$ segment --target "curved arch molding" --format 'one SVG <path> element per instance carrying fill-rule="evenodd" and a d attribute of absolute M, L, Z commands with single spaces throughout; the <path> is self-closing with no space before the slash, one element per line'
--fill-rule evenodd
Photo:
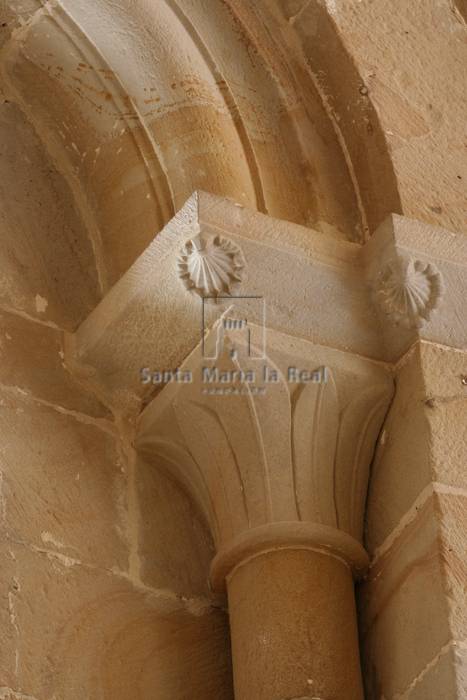
<path fill-rule="evenodd" d="M 19 103 L 45 143 L 59 170 L 66 176 L 92 239 L 104 291 L 116 281 L 196 188 L 208 190 L 282 219 L 300 223 L 340 238 L 362 241 L 369 226 L 388 212 L 386 206 L 374 209 L 369 177 L 355 170 L 345 134 L 333 115 L 333 108 L 315 77 L 321 66 L 311 66 L 288 21 L 272 3 L 246 3 L 234 0 L 205 3 L 200 0 L 116 1 L 57 0 L 38 4 L 36 10 L 23 20 L 2 49 L 2 74 L 9 98 Z M 387 172 L 386 186 L 390 180 L 390 163 L 381 139 L 366 160 L 376 172 Z M 326 53 L 311 58 L 317 63 L 327 60 Z M 390 199 L 392 211 L 398 209 L 394 197 Z"/>

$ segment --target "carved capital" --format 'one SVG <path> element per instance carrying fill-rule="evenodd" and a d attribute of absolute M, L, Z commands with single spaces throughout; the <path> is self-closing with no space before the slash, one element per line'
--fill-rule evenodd
<path fill-rule="evenodd" d="M 315 345 L 278 332 L 268 331 L 267 359 L 248 358 L 245 345 L 233 360 L 228 351 L 215 361 L 202 359 L 198 348 L 183 365 L 183 370 L 191 374 L 193 382 L 168 384 L 141 417 L 138 445 L 140 451 L 164 464 L 191 494 L 203 510 L 212 530 L 218 552 L 212 571 L 213 584 L 219 587 L 231 569 L 244 559 L 268 548 L 287 547 L 309 548 L 328 552 L 348 563 L 358 575 L 366 566 L 366 556 L 361 543 L 369 467 L 378 433 L 392 395 L 392 379 L 384 366 L 337 350 Z"/>
<path fill-rule="evenodd" d="M 140 382 L 141 367 L 176 368 L 199 341 L 202 314 L 205 327 L 210 327 L 228 308 L 230 294 L 266 300 L 268 328 L 383 362 L 396 363 L 418 339 L 459 348 L 467 347 L 465 317 L 467 237 L 396 215 L 390 216 L 364 246 L 336 240 L 311 230 L 254 212 L 216 196 L 198 192 L 191 198 L 101 302 L 69 342 L 68 360 L 84 377 L 98 381 L 101 392 L 124 412 L 133 412 L 150 399 L 151 387 Z M 250 321 L 261 324 L 252 303 L 247 313 Z M 203 305 L 202 297 L 214 298 L 217 303 Z"/>

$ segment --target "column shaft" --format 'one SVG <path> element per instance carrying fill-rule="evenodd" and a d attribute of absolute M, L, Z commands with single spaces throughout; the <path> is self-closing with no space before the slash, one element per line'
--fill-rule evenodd
<path fill-rule="evenodd" d="M 282 549 L 258 555 L 236 567 L 228 579 L 228 591 L 236 700 L 363 700 L 360 665 L 353 579 L 349 568 L 335 557 L 305 549 Z"/>

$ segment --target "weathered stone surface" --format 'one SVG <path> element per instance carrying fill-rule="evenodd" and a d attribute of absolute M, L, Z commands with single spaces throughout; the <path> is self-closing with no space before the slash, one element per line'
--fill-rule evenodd
<path fill-rule="evenodd" d="M 83 376 L 90 377 L 121 410 L 131 411 L 150 399 L 152 387 L 141 383 L 141 368 L 165 370 L 178 368 L 209 327 L 233 304 L 236 312 L 257 324 L 323 345 L 386 362 L 396 363 L 417 340 L 437 341 L 463 349 L 467 343 L 467 331 L 462 319 L 467 283 L 467 244 L 464 236 L 400 217 L 390 216 L 365 246 L 322 237 L 319 233 L 239 207 L 224 198 L 197 191 L 166 226 L 71 338 L 66 360 Z M 197 251 L 199 261 L 209 261 L 209 250 L 218 239 L 237 253 L 226 261 L 228 282 L 218 290 L 197 288 L 187 269 L 187 248 Z M 215 295 L 217 303 L 203 303 L 201 298 Z M 387 283 L 388 270 L 396 276 L 391 285 Z"/>
<path fill-rule="evenodd" d="M 463 384 L 462 378 L 467 371 L 467 353 L 453 349 L 422 342 L 414 347 L 402 360 L 396 371 L 396 395 L 381 433 L 371 474 L 367 513 L 367 545 L 372 552 L 379 547 L 406 514 L 410 518 L 410 513 L 430 495 L 433 489 L 448 487 L 466 489 L 465 465 L 467 454 L 467 386 Z"/>
<path fill-rule="evenodd" d="M 6 387 L 18 389 L 34 398 L 67 410 L 77 412 L 98 418 L 112 418 L 110 411 L 82 387 L 64 366 L 63 338 L 60 331 L 26 319 L 16 314 L 0 311 L 0 384 Z"/>
<path fill-rule="evenodd" d="M 407 527 L 391 549 L 372 566 L 368 579 L 362 588 L 363 644 L 365 663 L 364 677 L 372 684 L 369 695 L 370 699 L 382 697 L 395 698 L 402 694 L 413 680 L 452 639 L 449 622 L 441 556 L 439 527 L 431 499 L 419 514 L 416 520 Z"/>
<path fill-rule="evenodd" d="M 0 656 L 0 699 L 2 695 L 2 686 L 14 688 L 16 686 L 18 665 L 19 661 L 17 649 L 20 633 L 14 607 L 15 596 L 19 589 L 19 583 L 16 577 L 16 568 L 15 555 L 12 549 L 6 546 L 4 521 L 5 513 L 5 507 L 2 501 L 1 514 L 0 537 L 0 564 L 1 568 L 0 587 L 0 641 L 2 652 Z M 5 690 L 6 700 L 10 699 Z M 3 498 L 2 490 L 0 494 Z"/>
<path fill-rule="evenodd" d="M 449 493 L 442 495 L 437 493 L 421 505 L 415 517 L 392 543 L 391 547 L 373 562 L 367 581 L 360 587 L 361 621 L 364 639 L 366 677 L 370 700 L 383 696 L 400 700 L 413 697 L 427 698 L 448 697 L 456 697 L 454 689 L 466 688 L 462 673 L 462 659 L 457 659 L 457 649 L 461 656 L 465 651 L 465 631 L 467 624 L 467 549 L 465 543 L 465 524 L 467 516 L 467 495 L 458 496 Z"/>
<path fill-rule="evenodd" d="M 467 174 L 465 155 L 465 118 L 466 84 L 461 66 L 465 65 L 467 51 L 465 41 L 466 13 L 464 0 L 430 0 L 420 3 L 397 0 L 389 6 L 385 0 L 365 0 L 355 2 L 326 1 L 305 3 L 291 14 L 298 14 L 293 24 L 310 62 L 321 60 L 320 83 L 331 101 L 336 118 L 349 146 L 357 177 L 361 182 L 364 200 L 371 197 L 371 178 L 367 180 L 369 169 L 374 181 L 380 182 L 384 202 L 391 183 L 385 172 L 373 172 L 382 162 L 377 160 L 378 128 L 382 128 L 386 148 L 390 148 L 390 157 L 403 214 L 431 223 L 466 232 L 467 208 L 465 189 Z M 353 72 L 343 58 L 340 42 L 352 58 Z M 330 16 L 331 32 L 326 21 L 319 21 L 324 6 Z M 293 5 L 295 0 L 286 0 L 285 7 Z M 374 162 L 370 164 L 372 149 Z"/>
<path fill-rule="evenodd" d="M 294 68 L 305 83 L 310 72 L 324 94 L 346 145 L 358 184 L 359 194 L 365 213 L 365 234 L 372 232 L 390 213 L 401 212 L 401 202 L 391 156 L 388 150 L 387 135 L 383 130 L 379 115 L 375 108 L 372 93 L 368 94 L 366 83 L 367 77 L 359 68 L 359 61 L 366 58 L 364 45 L 374 36 L 375 27 L 371 26 L 364 42 L 352 42 L 353 32 L 336 31 L 336 13 L 345 20 L 352 8 L 344 8 L 342 2 L 334 0 L 310 2 L 306 0 L 276 0 L 263 5 L 275 6 L 279 17 L 276 27 L 287 41 L 291 57 L 296 53 L 305 57 L 308 71 L 300 72 L 300 61 L 295 59 Z M 362 25 L 365 21 L 367 0 L 361 0 L 362 15 L 359 19 Z M 380 60 L 377 66 L 382 73 L 386 69 L 385 62 Z M 284 17 L 287 22 L 284 28 Z"/>
<path fill-rule="evenodd" d="M 404 693 L 400 697 L 396 696 L 395 700 L 448 700 L 464 698 L 467 693 L 467 678 L 465 669 L 467 668 L 467 651 L 464 645 L 453 643 L 444 647 L 420 675 L 413 679 Z"/>
<path fill-rule="evenodd" d="M 173 596 L 159 594 L 148 588 L 136 586 L 128 579 L 94 567 L 64 562 L 52 556 L 30 550 L 28 546 L 9 545 L 3 555 L 8 565 L 1 583 L 1 602 L 9 604 L 11 621 L 0 630 L 2 650 L 13 647 L 17 654 L 16 667 L 1 679 L 0 697 L 10 700 L 8 687 L 17 692 L 19 697 L 47 700 L 53 697 L 63 700 L 102 700 L 107 697 L 116 700 L 159 698 L 163 700 L 204 700 L 209 697 L 228 700 L 232 698 L 225 614 L 203 607 L 190 609 Z"/>
<path fill-rule="evenodd" d="M 116 281 L 195 188 L 202 188 L 282 218 L 309 225 L 343 238 L 359 239 L 362 234 L 362 215 L 345 154 L 317 87 L 295 77 L 287 46 L 283 46 L 279 32 L 270 33 L 268 17 L 243 2 L 232 7 L 216 2 L 207 13 L 201 2 L 180 6 L 138 3 L 92 4 L 74 0 L 39 8 L 35 15 L 33 32 L 28 24 L 5 46 L 4 75 L 10 99 L 23 103 L 48 147 L 71 183 L 84 218 L 99 235 L 100 256 L 108 270 L 110 284 Z M 117 52 L 112 37 L 125 35 L 125 52 Z M 301 74 L 308 72 L 302 57 L 294 50 Z M 174 54 L 172 46 L 184 47 Z M 245 30 L 254 26 L 254 36 Z"/>
<path fill-rule="evenodd" d="M 58 558 L 77 560 L 104 567 L 127 569 L 126 518 L 126 477 L 115 437 L 92 423 L 86 423 L 30 400 L 19 392 L 3 390 L 1 394 L 0 417 L 0 429 L 2 436 L 1 469 L 3 480 L 2 498 L 4 523 L 9 538 L 15 541 L 26 542 L 40 550 L 52 551 Z"/>
<path fill-rule="evenodd" d="M 385 345 L 388 349 L 385 357 L 393 362 L 398 361 L 415 341 L 424 340 L 465 350 L 467 346 L 467 329 L 464 319 L 464 300 L 467 293 L 467 236 L 404 217 L 393 215 L 384 221 L 362 250 L 366 260 L 366 271 L 374 305 L 378 311 Z"/>
<path fill-rule="evenodd" d="M 465 466 L 467 461 L 467 351 L 461 352 L 449 348 L 427 345 L 424 349 L 422 357 L 424 378 L 428 401 L 426 415 L 430 432 L 430 441 L 432 453 L 432 471 L 433 481 L 467 490 L 467 478 Z"/>
<path fill-rule="evenodd" d="M 467 628 L 467 544 L 465 534 L 467 526 L 467 492 L 457 496 L 449 491 L 445 494 L 434 494 L 434 507 L 440 535 L 440 545 L 446 604 L 449 618 L 449 623 L 453 639 L 461 645 L 465 640 L 465 632 Z"/>
<path fill-rule="evenodd" d="M 136 450 L 156 468 L 167 470 L 201 510 L 210 528 L 217 554 L 210 567 L 211 586 L 218 593 L 227 587 L 233 639 L 235 688 L 238 699 L 281 700 L 311 689 L 320 697 L 341 697 L 344 691 L 353 700 L 362 699 L 352 576 L 360 575 L 369 561 L 360 543 L 369 466 L 377 436 L 393 393 L 392 376 L 385 365 L 267 329 L 266 356 L 253 358 L 249 339 L 261 336 L 250 322 L 248 338 L 240 338 L 219 324 L 206 336 L 206 346 L 218 349 L 218 357 L 208 362 L 200 344 L 181 366 L 181 372 L 189 374 L 190 382 L 168 382 L 143 412 L 137 425 Z M 205 369 L 227 374 L 227 380 L 205 380 Z M 295 378 L 297 367 L 309 380 Z M 274 370 L 275 382 L 264 378 Z"/>
<path fill-rule="evenodd" d="M 417 344 L 403 360 L 396 373 L 396 392 L 390 409 L 380 434 L 377 448 L 371 471 L 367 508 L 366 544 L 370 554 L 379 546 L 397 525 L 422 491 L 431 482 L 430 451 L 430 438 L 426 404 L 427 396 L 421 368 L 420 348 Z"/>
<path fill-rule="evenodd" d="M 90 312 L 101 297 L 91 242 L 88 238 L 84 223 L 77 211 L 71 192 L 63 178 L 58 174 L 45 148 L 24 115 L 15 104 L 5 103 L 0 105 L 0 143 L 4 165 L 0 172 L 0 195 L 2 202 L 2 233 L 0 247 L 0 262 L 2 269 L 0 284 L 0 304 L 26 313 L 43 321 L 51 322 L 72 331 Z"/>
<path fill-rule="evenodd" d="M 163 370 L 178 367 L 202 337 L 202 323 L 207 328 L 230 306 L 229 293 L 240 298 L 235 304 L 244 310 L 251 322 L 261 325 L 266 317 L 268 327 L 322 344 L 370 357 L 380 357 L 381 341 L 376 311 L 372 307 L 365 281 L 361 248 L 355 244 L 325 238 L 309 229 L 265 216 L 203 191 L 192 196 L 81 326 L 70 344 L 69 362 L 76 362 L 76 371 L 92 377 L 114 402 L 124 407 L 137 404 L 143 396 L 147 401 L 151 388 L 141 384 L 140 370 L 145 367 Z M 227 290 L 220 302 L 203 305 L 199 294 L 190 294 L 181 278 L 180 257 L 187 242 L 196 238 L 201 231 L 202 242 L 221 235 L 240 249 L 246 262 L 241 282 L 233 292 Z M 264 299 L 264 307 L 254 303 L 257 297 Z M 288 279 L 301 280 L 297 285 L 287 284 Z M 311 330 L 309 322 L 310 314 L 315 320 Z M 284 283 L 277 282 L 284 273 Z"/>
<path fill-rule="evenodd" d="M 218 549 L 225 547 L 239 536 L 264 525 L 283 522 L 317 523 L 341 530 L 359 542 L 362 534 L 364 505 L 369 465 L 377 435 L 392 396 L 393 387 L 391 374 L 384 365 L 268 329 L 265 358 L 253 358 L 248 355 L 247 341 L 224 332 L 224 348 L 217 359 L 209 361 L 203 356 L 202 345 L 197 346 L 181 367 L 181 372 L 191 372 L 192 382 L 169 383 L 146 408 L 139 419 L 136 446 L 142 453 L 165 459 L 171 472 L 202 508 Z M 326 378 L 321 381 L 298 381 L 289 368 L 299 368 L 310 376 L 319 368 L 326 368 Z M 205 368 L 226 372 L 231 381 L 205 381 Z M 278 373 L 275 382 L 264 380 L 265 369 Z M 206 344 L 219 337 L 217 326 L 206 338 Z M 229 342 L 233 342 L 238 355 L 231 359 Z M 226 387 L 236 392 L 225 396 Z M 219 395 L 210 395 L 214 386 Z M 253 381 L 246 377 L 252 372 Z"/>
<path fill-rule="evenodd" d="M 361 622 L 365 637 L 366 676 L 370 700 L 384 697 L 402 700 L 463 697 L 466 687 L 463 661 L 465 633 L 467 625 L 467 582 L 465 533 L 467 518 L 467 484 L 465 475 L 467 408 L 467 388 L 462 382 L 467 364 L 467 353 L 428 343 L 421 343 L 414 347 L 402 361 L 397 369 L 395 398 L 381 435 L 373 467 L 368 500 L 366 541 L 374 557 L 368 580 L 362 588 L 362 607 Z"/>
<path fill-rule="evenodd" d="M 131 427 L 118 414 L 129 395 L 135 409 L 156 396 L 160 387 L 141 389 L 139 371 L 144 364 L 179 365 L 199 339 L 199 304 L 183 296 L 178 244 L 199 233 L 195 224 L 183 231 L 170 252 L 162 244 L 121 288 L 118 281 L 192 192 L 200 187 L 219 196 L 216 205 L 204 210 L 203 233 L 229 235 L 246 255 L 250 292 L 268 290 L 269 322 L 277 331 L 374 359 L 397 363 L 398 395 L 380 442 L 368 507 L 367 542 L 373 556 L 363 623 L 371 700 L 455 700 L 466 697 L 466 448 L 466 252 L 465 69 L 466 0 L 361 0 L 357 2 L 293 0 L 169 0 L 162 2 L 115 0 L 4 0 L 0 2 L 2 171 L 0 182 L 2 205 L 0 308 L 73 331 L 115 282 L 84 344 L 85 377 L 112 397 L 117 429 L 92 395 L 82 396 L 62 366 L 57 334 L 51 328 L 27 327 L 3 314 L 1 375 L 5 435 L 1 519 L 9 546 L 1 563 L 0 636 L 0 700 L 232 699 L 224 621 L 217 611 L 207 624 L 203 602 L 178 598 L 206 594 L 203 574 L 211 551 L 193 504 L 151 469 L 161 466 L 187 479 L 186 463 L 133 465 Z M 336 690 L 332 684 L 349 671 L 345 660 L 333 674 L 329 663 L 338 647 L 352 637 L 343 603 L 352 601 L 322 569 L 313 586 L 303 585 L 305 568 L 281 552 L 288 566 L 257 570 L 238 587 L 248 648 L 239 672 L 250 677 L 245 700 L 258 700 L 269 680 L 290 680 L 277 699 L 352 698 L 354 687 Z M 307 400 L 300 421 L 285 419 L 290 440 L 278 440 L 285 412 L 264 410 L 259 422 L 241 412 L 229 416 L 230 431 L 248 438 L 239 450 L 214 451 L 211 425 L 203 441 L 184 420 L 203 471 L 218 458 L 222 475 L 246 464 L 255 478 L 261 465 L 274 465 L 268 512 L 260 504 L 265 478 L 245 483 L 249 506 L 242 511 L 242 489 L 233 490 L 231 522 L 281 517 L 297 511 L 358 534 L 365 488 L 344 488 L 351 466 L 350 450 L 339 457 L 344 482 L 329 477 L 338 411 L 314 411 L 319 402 Z M 273 648 L 255 645 L 260 614 L 277 641 Z M 356 387 L 351 378 L 329 403 L 342 409 Z M 307 433 L 299 471 L 290 469 L 290 456 Z M 308 653 L 316 636 L 328 643 L 321 656 Z M 208 491 L 218 496 L 224 482 L 210 475 Z M 263 213 L 249 212 L 224 201 L 225 196 Z M 268 672 L 265 680 L 249 665 L 252 660 Z M 391 217 L 363 247 L 349 241 L 365 242 L 387 216 Z M 293 620 L 295 635 L 284 643 L 283 634 Z M 125 449 L 117 450 L 113 434 L 118 428 Z M 332 691 L 316 683 L 321 670 Z M 151 585 L 174 589 L 154 596 Z M 411 344 L 429 340 L 403 358 Z M 260 424 L 263 441 L 251 435 Z M 311 581 L 320 567 L 309 568 Z"/>
<path fill-rule="evenodd" d="M 343 563 L 332 557 L 303 549 L 270 551 L 246 561 L 231 574 L 228 585 L 236 700 L 304 700 L 310 698 L 345 698 L 349 700 L 363 700 L 358 650 L 354 592 L 351 572 Z"/>
<path fill-rule="evenodd" d="M 164 466 L 161 459 L 149 464 L 138 459 L 136 475 L 136 481 L 138 494 L 139 530 L 138 547 L 142 582 L 155 588 L 168 589 L 184 596 L 202 595 L 206 596 L 210 594 L 208 582 L 210 562 L 214 555 L 214 549 L 209 532 L 191 498 L 180 490 L 179 486 L 163 472 L 169 474 L 170 466 Z"/>

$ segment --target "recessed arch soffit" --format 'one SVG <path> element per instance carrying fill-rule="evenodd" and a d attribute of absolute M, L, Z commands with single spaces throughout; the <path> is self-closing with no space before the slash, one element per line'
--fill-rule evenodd
<path fill-rule="evenodd" d="M 358 81 L 323 8 L 313 21 L 319 22 L 325 44 L 313 49 L 297 36 L 286 4 L 270 0 L 251 4 L 240 0 L 56 0 L 44 3 L 33 0 L 26 3 L 29 10 L 2 49 L 2 75 L 7 95 L 23 108 L 73 189 L 75 199 L 93 239 L 98 265 L 108 284 L 115 282 L 195 188 L 210 191 L 277 217 L 304 224 L 336 236 L 359 241 L 387 212 L 377 191 L 382 170 L 391 177 L 390 161 L 380 140 L 374 148 L 373 174 L 363 142 L 335 117 L 352 80 L 358 93 Z M 356 106 L 366 113 L 358 116 L 364 130 L 371 112 L 373 143 L 379 139 L 377 121 L 368 100 L 360 107 L 361 95 Z M 346 68 L 342 89 L 329 66 L 337 55 Z M 335 54 L 327 57 L 325 42 Z M 396 209 L 392 190 L 390 208 Z"/>

